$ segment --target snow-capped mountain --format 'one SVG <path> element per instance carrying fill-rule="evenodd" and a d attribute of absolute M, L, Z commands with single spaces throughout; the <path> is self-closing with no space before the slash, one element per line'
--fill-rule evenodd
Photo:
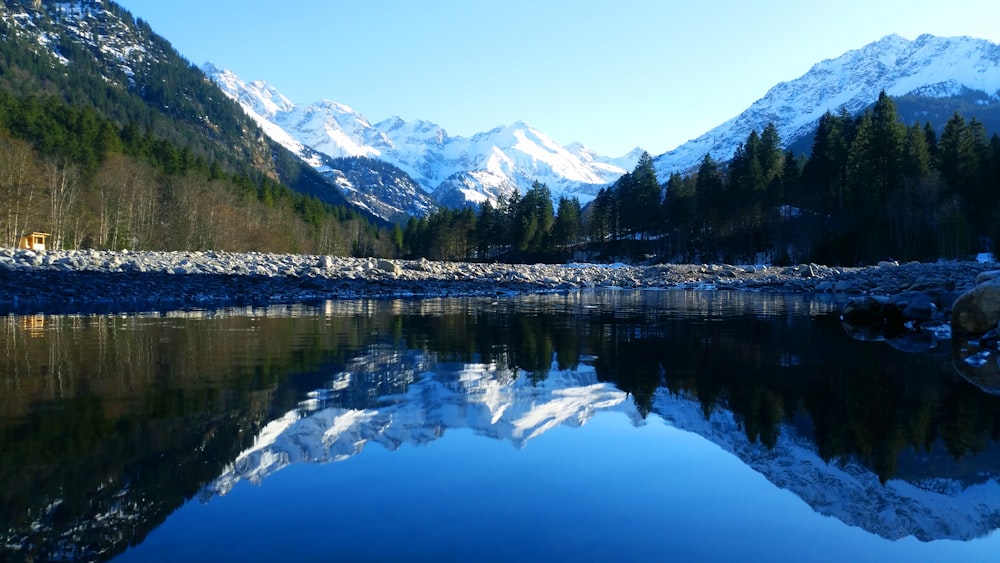
<path fill-rule="evenodd" d="M 309 160 L 318 169 L 324 166 L 310 151 L 334 158 L 356 156 L 377 158 L 400 168 L 436 199 L 450 205 L 493 201 L 510 194 L 515 188 L 525 192 L 536 180 L 547 185 L 555 196 L 575 196 L 585 203 L 593 199 L 600 188 L 609 184 L 634 167 L 642 151 L 637 149 L 619 158 L 601 157 L 577 143 L 565 148 L 526 123 L 517 122 L 468 137 L 452 136 L 442 127 L 432 122 L 420 120 L 408 122 L 396 116 L 374 124 L 351 107 L 331 101 L 300 105 L 291 103 L 275 89 L 262 81 L 247 83 L 233 73 L 206 63 L 202 70 L 268 131 L 280 129 L 273 138 Z"/>
<path fill-rule="evenodd" d="M 370 161 L 367 157 L 378 157 L 378 150 L 353 141 L 346 129 L 361 137 L 372 130 L 371 125 L 349 107 L 329 101 L 315 106 L 298 107 L 277 90 L 261 80 L 246 84 L 231 72 L 206 64 L 201 68 L 225 93 L 239 103 L 248 116 L 258 123 L 268 136 L 317 170 L 341 190 L 348 201 L 383 219 L 399 220 L 409 216 L 425 216 L 437 206 L 407 173 L 385 161 Z M 384 143 L 376 136 L 367 140 L 376 144 Z M 281 115 L 283 126 L 275 119 Z"/>
<path fill-rule="evenodd" d="M 325 387 L 315 391 L 295 409 L 268 423 L 250 448 L 242 452 L 217 479 L 201 490 L 203 501 L 228 493 L 240 481 L 258 483 L 291 464 L 339 462 L 360 454 L 373 443 L 394 451 L 404 444 L 425 445 L 442 437 L 450 429 L 469 428 L 481 437 L 506 441 L 519 448 L 551 429 L 561 425 L 582 426 L 599 411 L 624 412 L 637 426 L 646 423 L 627 394 L 610 384 L 599 382 L 594 367 L 583 365 L 577 370 L 552 370 L 546 379 L 534 382 L 496 365 L 439 363 L 433 354 L 374 347 L 358 357 Z M 974 483 L 945 478 L 891 479 L 883 485 L 873 471 L 851 460 L 827 463 L 819 456 L 816 445 L 791 425 L 783 423 L 773 448 L 748 440 L 739 417 L 720 404 L 706 417 L 701 401 L 686 394 L 674 394 L 662 387 L 654 397 L 652 412 L 676 428 L 700 435 L 736 457 L 775 485 L 797 495 L 817 512 L 894 541 L 911 535 L 922 541 L 941 539 L 966 540 L 984 536 L 1000 526 L 1000 481 L 996 475 L 983 475 Z"/>
<path fill-rule="evenodd" d="M 966 37 L 947 38 L 923 35 L 912 41 L 896 35 L 891 35 L 860 49 L 851 51 L 837 58 L 820 62 L 799 78 L 778 84 L 741 114 L 698 137 L 654 159 L 658 175 L 662 181 L 674 172 L 686 172 L 696 168 L 707 153 L 719 162 L 732 158 L 738 144 L 745 141 L 752 130 L 761 131 L 769 122 L 773 122 L 786 146 L 812 133 L 820 117 L 827 111 L 838 113 L 842 108 L 853 114 L 873 104 L 882 90 L 891 96 L 916 95 L 939 98 L 955 96 L 969 90 L 985 92 L 993 101 L 1000 102 L 1000 45 L 983 40 Z"/>

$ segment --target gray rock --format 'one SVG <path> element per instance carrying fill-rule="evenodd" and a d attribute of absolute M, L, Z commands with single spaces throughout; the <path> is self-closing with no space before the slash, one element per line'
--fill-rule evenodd
<path fill-rule="evenodd" d="M 403 271 L 401 267 L 397 264 L 388 260 L 378 260 L 376 263 L 376 268 L 381 271 L 389 274 L 395 276 L 401 275 Z"/>
<path fill-rule="evenodd" d="M 940 319 L 940 314 L 935 303 L 928 301 L 918 301 L 906 305 L 901 311 L 902 318 L 909 321 L 924 322 L 936 320 Z"/>
<path fill-rule="evenodd" d="M 977 285 L 1000 278 L 1000 270 L 988 270 L 980 273 L 976 278 L 975 282 Z"/>
<path fill-rule="evenodd" d="M 869 325 L 881 325 L 884 318 L 884 307 L 889 299 L 870 296 L 861 296 L 853 298 L 847 303 L 842 311 L 841 316 L 842 320 L 854 325 L 860 324 Z"/>
<path fill-rule="evenodd" d="M 860 292 L 860 290 L 855 283 L 847 280 L 842 280 L 837 282 L 834 286 L 834 292 L 839 293 L 855 293 Z"/>
<path fill-rule="evenodd" d="M 952 328 L 954 332 L 961 334 L 981 334 L 997 326 L 1000 321 L 1000 279 L 992 279 L 975 287 L 957 298 L 952 307 Z"/>

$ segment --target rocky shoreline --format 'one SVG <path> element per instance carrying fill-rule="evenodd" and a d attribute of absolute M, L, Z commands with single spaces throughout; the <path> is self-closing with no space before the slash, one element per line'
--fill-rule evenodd
<path fill-rule="evenodd" d="M 995 266 L 973 262 L 908 263 L 883 262 L 875 266 L 856 268 L 835 268 L 810 264 L 787 267 L 715 265 L 630 265 L 570 264 L 566 265 L 433 262 L 425 260 L 394 260 L 305 255 L 213 252 L 43 251 L 0 249 L 0 314 L 132 312 L 316 302 L 332 299 L 489 296 L 615 287 L 624 288 L 702 289 L 829 293 L 852 295 L 887 295 L 938 288 L 959 294 L 974 287 L 977 276 Z"/>
<path fill-rule="evenodd" d="M 867 267 L 845 268 L 806 264 L 788 267 L 677 264 L 636 266 L 621 264 L 518 265 L 394 260 L 325 256 L 211 252 L 43 251 L 0 249 L 0 315 L 158 313 L 179 310 L 211 310 L 232 307 L 259 307 L 349 299 L 428 298 L 471 296 L 501 297 L 518 294 L 581 291 L 604 288 L 639 289 L 690 289 L 832 294 L 845 297 L 841 322 L 852 339 L 880 341 L 906 352 L 951 354 L 957 374 L 989 393 L 1000 394 L 1000 272 L 997 264 L 962 261 L 899 264 L 890 261 Z"/>

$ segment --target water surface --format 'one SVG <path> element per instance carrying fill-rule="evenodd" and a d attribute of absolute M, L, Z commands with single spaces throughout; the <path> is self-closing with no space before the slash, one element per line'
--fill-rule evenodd
<path fill-rule="evenodd" d="M 1000 526 L 999 448 L 1000 401 L 956 375 L 947 344 L 910 354 L 883 342 L 863 342 L 849 336 L 837 318 L 841 304 L 826 298 L 740 292 L 609 291 L 509 298 L 332 302 L 320 305 L 137 316 L 2 317 L 0 400 L 0 524 L 7 558 L 145 561 L 286 560 L 739 560 L 878 561 L 990 560 L 1000 547 L 993 532 Z"/>

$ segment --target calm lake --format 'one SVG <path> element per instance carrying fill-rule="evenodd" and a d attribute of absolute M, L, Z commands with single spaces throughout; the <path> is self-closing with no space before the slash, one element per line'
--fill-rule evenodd
<path fill-rule="evenodd" d="M 917 353 L 911 343 L 862 341 L 849 334 L 838 319 L 843 302 L 829 297 L 698 291 L 598 291 L 560 295 L 426 300 L 338 301 L 321 305 L 146 315 L 0 317 L 0 560 L 267 561 L 996 561 L 1000 549 L 1000 401 L 957 375 L 949 344 L 925 340 Z"/>

